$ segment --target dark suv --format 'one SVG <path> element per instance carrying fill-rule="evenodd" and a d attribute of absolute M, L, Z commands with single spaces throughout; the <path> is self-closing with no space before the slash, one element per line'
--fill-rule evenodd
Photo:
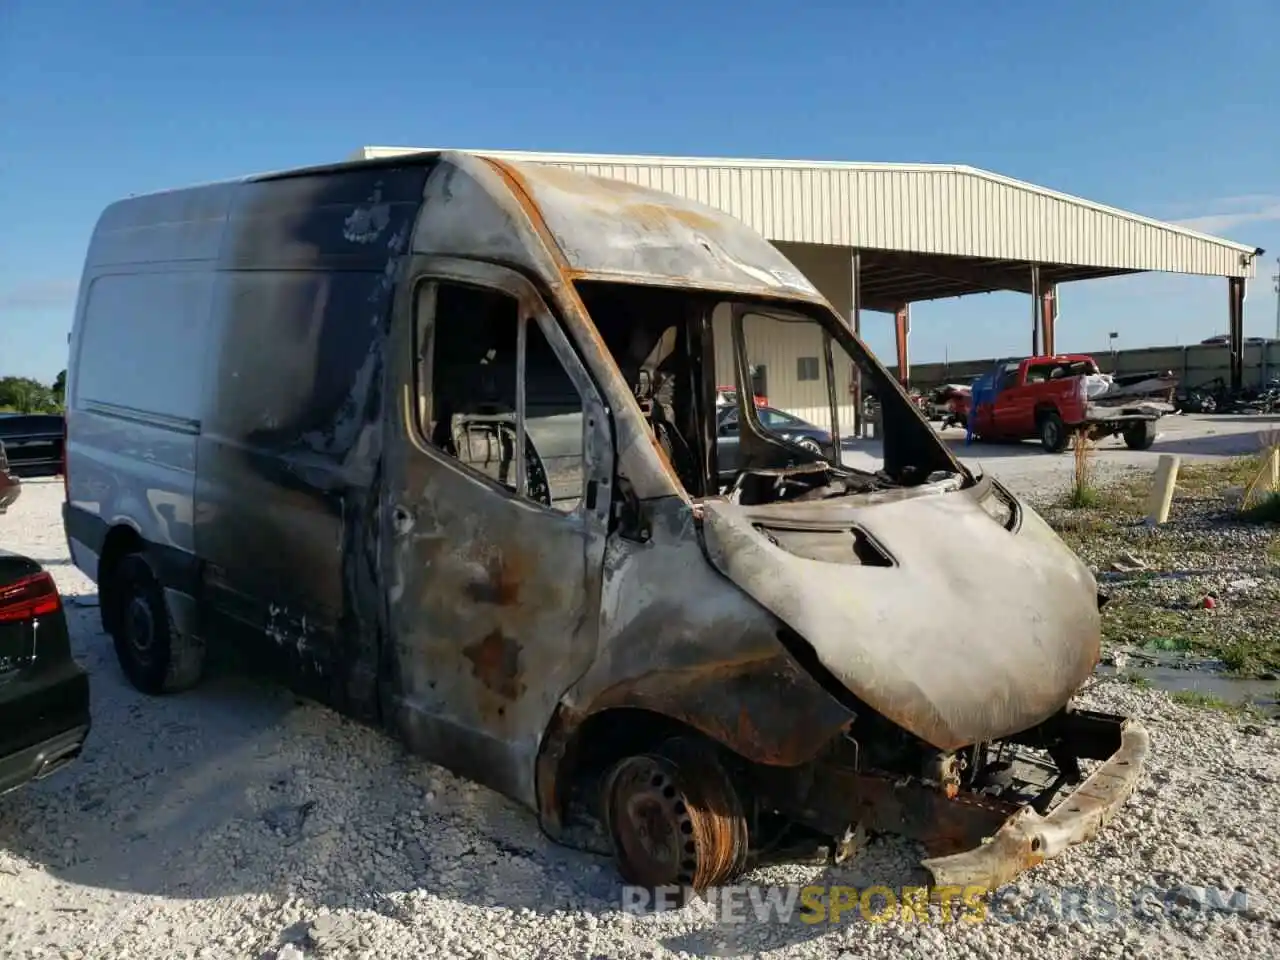
<path fill-rule="evenodd" d="M 62 470 L 65 430 L 65 416 L 61 414 L 27 414 L 8 413 L 0 415 L 0 442 L 5 445 L 11 473 L 29 476 L 49 476 Z"/>

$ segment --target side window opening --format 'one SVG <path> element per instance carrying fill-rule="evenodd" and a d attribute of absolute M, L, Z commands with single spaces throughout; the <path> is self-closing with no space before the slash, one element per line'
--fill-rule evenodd
<path fill-rule="evenodd" d="M 573 512 L 583 496 L 583 402 L 569 375 L 559 361 L 536 318 L 527 318 L 524 340 L 525 377 L 524 418 L 525 440 L 525 486 L 519 489 L 517 448 L 520 311 L 518 301 L 507 293 L 458 283 L 442 282 L 426 285 L 419 297 L 415 336 L 417 403 L 421 436 L 446 454 L 519 495 L 562 512 Z"/>
<path fill-rule="evenodd" d="M 796 418 L 782 412 L 768 408 L 765 408 L 760 411 L 760 417 L 763 424 L 768 427 L 773 428 L 783 428 L 796 426 L 801 422 Z"/>

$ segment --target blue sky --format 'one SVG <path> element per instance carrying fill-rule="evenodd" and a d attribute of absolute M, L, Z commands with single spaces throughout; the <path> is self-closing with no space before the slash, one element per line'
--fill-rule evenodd
<path fill-rule="evenodd" d="M 498 0 L 487 5 L 364 1 L 254 2 L 3 0 L 0 17 L 0 373 L 51 379 L 65 365 L 66 341 L 81 262 L 95 218 L 107 202 L 130 193 L 340 158 L 362 144 L 447 145 L 472 148 L 966 163 L 1267 248 L 1246 303 L 1246 334 L 1271 335 L 1277 302 L 1271 282 L 1280 248 L 1279 4 L 1272 0 L 1076 2 L 1058 5 L 1007 2 L 792 4 L 718 0 L 607 5 L 570 0 L 554 5 Z M 1121 346 L 1194 341 L 1226 329 L 1225 279 L 1143 276 L 1065 286 L 1058 347 L 1102 350 L 1108 330 L 1119 330 Z M 1025 296 L 999 294 L 915 305 L 910 349 L 916 361 L 1023 353 L 1029 346 L 1030 307 Z M 872 347 L 892 363 L 891 319 L 874 313 L 863 324 Z"/>

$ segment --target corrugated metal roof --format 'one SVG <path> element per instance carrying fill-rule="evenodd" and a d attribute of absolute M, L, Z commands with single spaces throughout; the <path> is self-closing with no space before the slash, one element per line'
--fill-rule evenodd
<path fill-rule="evenodd" d="M 545 153 L 483 150 L 472 152 L 497 158 L 547 164 L 661 189 L 720 209 L 744 221 L 772 241 L 1083 267 L 1105 272 L 1152 271 L 1235 277 L 1254 277 L 1256 248 L 1208 235 L 968 166 L 923 164 L 890 164 Z M 436 148 L 372 147 L 357 149 L 351 159 L 372 159 Z"/>

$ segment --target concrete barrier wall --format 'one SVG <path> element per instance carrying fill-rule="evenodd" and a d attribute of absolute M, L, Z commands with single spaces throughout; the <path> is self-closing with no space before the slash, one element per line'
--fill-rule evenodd
<path fill-rule="evenodd" d="M 1111 351 L 1099 351 L 1091 354 L 1105 373 L 1133 374 L 1151 371 L 1172 371 L 1182 384 L 1191 387 L 1203 386 L 1218 377 L 1229 383 L 1230 367 L 1228 348 L 1224 345 L 1194 345 L 1182 347 L 1156 347 Z M 925 390 L 949 382 L 963 383 L 990 370 L 1000 357 L 977 360 L 914 364 L 910 367 L 911 385 Z M 1275 377 L 1280 377 L 1280 340 L 1264 343 L 1246 343 L 1244 349 L 1244 383 L 1246 387 L 1256 387 Z M 895 364 L 891 369 L 896 376 L 897 370 Z"/>

